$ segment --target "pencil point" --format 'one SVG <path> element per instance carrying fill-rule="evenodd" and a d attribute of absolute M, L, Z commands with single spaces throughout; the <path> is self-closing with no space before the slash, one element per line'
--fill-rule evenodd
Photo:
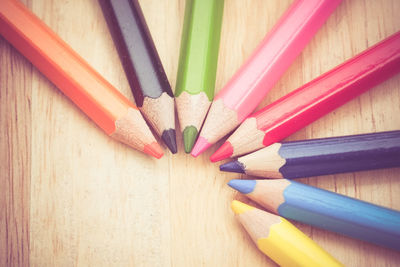
<path fill-rule="evenodd" d="M 144 152 L 158 159 L 160 159 L 163 155 L 164 154 L 162 149 L 157 142 L 154 142 L 150 144 L 144 146 L 143 152 Z"/>
<path fill-rule="evenodd" d="M 210 158 L 210 159 L 212 162 L 216 162 L 221 160 L 226 159 L 232 156 L 233 152 L 233 148 L 230 142 L 228 141 L 226 141 Z"/>
<path fill-rule="evenodd" d="M 196 140 L 198 133 L 198 131 L 196 127 L 192 126 L 188 126 L 184 128 L 183 134 L 184 148 L 186 153 L 190 153 Z"/>
<path fill-rule="evenodd" d="M 177 153 L 176 135 L 175 129 L 167 129 L 169 130 L 164 130 L 161 137 L 163 141 L 169 149 L 173 154 Z"/>
<path fill-rule="evenodd" d="M 208 148 L 212 145 L 203 137 L 201 135 L 197 140 L 197 141 L 192 150 L 191 155 L 194 157 L 196 157 L 202 153 Z"/>
<path fill-rule="evenodd" d="M 228 184 L 229 186 L 238 191 L 244 194 L 247 194 L 252 192 L 253 191 L 256 184 L 256 181 L 254 180 L 246 180 L 234 179 L 228 182 Z"/>
<path fill-rule="evenodd" d="M 233 200 L 231 204 L 231 208 L 235 214 L 240 214 L 250 210 L 254 209 L 254 207 L 252 207 L 242 202 L 235 200 Z"/>
<path fill-rule="evenodd" d="M 220 171 L 232 172 L 239 173 L 245 173 L 245 166 L 241 163 L 239 161 L 235 160 L 235 161 L 228 162 L 219 166 Z"/>

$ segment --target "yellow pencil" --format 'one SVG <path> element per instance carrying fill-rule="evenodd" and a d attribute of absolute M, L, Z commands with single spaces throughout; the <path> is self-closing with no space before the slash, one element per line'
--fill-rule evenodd
<path fill-rule="evenodd" d="M 281 266 L 344 266 L 325 251 L 307 236 L 288 221 L 281 217 L 261 210 L 238 201 L 234 200 L 231 205 L 231 207 L 238 219 L 261 251 Z"/>

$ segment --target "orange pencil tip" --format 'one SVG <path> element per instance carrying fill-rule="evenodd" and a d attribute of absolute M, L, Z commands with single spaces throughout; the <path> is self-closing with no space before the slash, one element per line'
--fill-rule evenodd
<path fill-rule="evenodd" d="M 230 142 L 228 141 L 227 141 L 210 157 L 210 161 L 215 162 L 226 159 L 232 156 L 233 152 L 233 148 Z"/>
<path fill-rule="evenodd" d="M 144 146 L 144 148 L 143 152 L 152 156 L 158 159 L 160 159 L 164 154 L 162 149 L 157 142 L 154 142 L 150 144 Z"/>
<path fill-rule="evenodd" d="M 202 153 L 212 145 L 205 138 L 200 136 L 194 146 L 191 152 L 191 155 L 194 157 L 196 157 Z"/>

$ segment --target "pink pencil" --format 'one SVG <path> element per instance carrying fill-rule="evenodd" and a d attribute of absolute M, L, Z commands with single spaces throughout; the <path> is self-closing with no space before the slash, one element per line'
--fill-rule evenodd
<path fill-rule="evenodd" d="M 196 157 L 220 139 L 237 127 L 258 105 L 269 91 L 275 84 L 339 4 L 342 0 L 295 0 L 273 28 L 266 36 L 250 57 L 235 74 L 221 91 L 215 97 L 199 137 L 193 149 L 191 154 Z"/>

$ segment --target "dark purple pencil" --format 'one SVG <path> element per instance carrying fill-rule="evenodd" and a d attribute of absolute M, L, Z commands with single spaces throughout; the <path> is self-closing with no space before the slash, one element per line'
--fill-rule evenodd
<path fill-rule="evenodd" d="M 277 143 L 255 152 L 239 158 L 235 161 L 229 162 L 220 166 L 221 171 L 244 173 L 257 176 L 271 178 L 284 178 L 289 179 L 332 174 L 384 168 L 400 167 L 400 131 L 384 132 L 327 138 L 315 139 L 281 143 Z"/>

